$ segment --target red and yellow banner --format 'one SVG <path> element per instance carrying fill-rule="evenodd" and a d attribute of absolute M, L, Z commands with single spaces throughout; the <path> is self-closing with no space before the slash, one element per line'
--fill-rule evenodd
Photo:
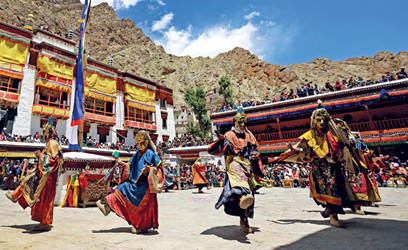
<path fill-rule="evenodd" d="M 155 101 L 156 87 L 148 84 L 127 78 L 124 79 L 125 85 L 125 101 L 127 101 L 128 105 L 139 109 L 155 112 Z"/>
<path fill-rule="evenodd" d="M 91 65 L 87 65 L 86 74 L 85 76 L 86 82 L 84 90 L 85 90 L 85 95 L 98 99 L 111 102 L 116 102 L 117 78 L 117 74 L 113 72 L 102 69 L 102 68 Z"/>

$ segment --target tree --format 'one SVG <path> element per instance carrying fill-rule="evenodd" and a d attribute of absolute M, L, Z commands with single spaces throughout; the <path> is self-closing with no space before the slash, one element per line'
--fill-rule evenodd
<path fill-rule="evenodd" d="M 219 94 L 224 96 L 224 104 L 226 105 L 230 103 L 230 102 L 233 103 L 234 102 L 233 97 L 233 92 L 231 87 L 231 83 L 230 79 L 226 76 L 222 76 L 220 80 L 218 81 L 219 85 L 218 92 Z"/>
<path fill-rule="evenodd" d="M 200 135 L 203 139 L 211 128 L 211 121 L 208 116 L 207 113 L 205 98 L 205 94 L 204 90 L 200 87 L 196 87 L 196 89 L 187 89 L 184 98 L 187 103 L 192 109 L 199 123 L 199 130 L 201 131 Z"/>

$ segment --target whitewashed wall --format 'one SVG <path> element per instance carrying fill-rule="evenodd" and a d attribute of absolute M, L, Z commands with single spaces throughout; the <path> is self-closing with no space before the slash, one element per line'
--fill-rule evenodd
<path fill-rule="evenodd" d="M 19 102 L 17 112 L 14 123 L 13 128 L 13 134 L 22 135 L 24 136 L 30 134 L 30 128 L 32 117 L 31 112 L 32 114 L 32 108 L 34 97 L 34 93 L 36 73 L 36 69 L 28 66 L 28 59 L 25 67 L 23 79 L 21 83 L 21 89 Z"/>

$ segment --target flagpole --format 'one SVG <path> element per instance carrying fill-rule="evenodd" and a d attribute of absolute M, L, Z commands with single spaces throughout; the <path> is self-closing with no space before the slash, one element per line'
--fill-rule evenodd
<path fill-rule="evenodd" d="M 86 79 L 87 59 L 88 54 L 87 53 L 88 41 L 89 29 L 90 19 L 90 15 L 89 13 L 86 27 L 85 35 L 84 50 L 83 62 L 84 70 L 84 79 Z M 83 131 L 84 127 L 84 118 L 83 118 L 81 123 L 78 126 L 78 142 L 81 149 L 83 148 L 83 139 L 84 135 Z M 85 104 L 84 106 L 85 101 L 86 100 L 84 100 L 82 104 L 83 115 L 85 116 Z M 86 85 L 86 82 L 83 84 Z M 84 98 L 85 99 L 85 95 Z"/>
<path fill-rule="evenodd" d="M 69 146 L 69 150 L 82 151 L 83 143 L 83 130 L 84 108 L 84 87 L 86 79 L 85 71 L 87 63 L 87 33 L 89 33 L 89 17 L 91 2 L 91 0 L 85 0 L 81 19 L 77 22 L 81 23 L 80 30 L 79 44 L 77 60 L 75 74 L 75 98 L 73 107 L 71 115 L 71 122 L 72 130 L 70 142 Z"/>

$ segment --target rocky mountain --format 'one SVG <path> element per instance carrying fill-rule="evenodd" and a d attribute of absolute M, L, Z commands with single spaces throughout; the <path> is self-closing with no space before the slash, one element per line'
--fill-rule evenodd
<path fill-rule="evenodd" d="M 127 71 L 158 82 L 162 75 L 166 76 L 168 86 L 174 90 L 174 101 L 177 106 L 184 103 L 183 96 L 186 88 L 201 86 L 206 90 L 211 99 L 211 109 L 215 109 L 222 102 L 222 98 L 213 92 L 216 87 L 221 76 L 227 75 L 233 83 L 234 95 L 237 100 L 246 100 L 250 98 L 257 100 L 262 100 L 269 96 L 277 96 L 281 89 L 295 88 L 307 81 L 323 85 L 328 80 L 332 82 L 344 78 L 361 76 L 365 79 L 378 78 L 386 72 L 396 72 L 402 64 L 408 67 L 408 52 L 401 52 L 394 54 L 387 52 L 379 52 L 373 57 L 364 56 L 336 62 L 326 58 L 317 58 L 313 62 L 283 66 L 262 61 L 257 56 L 242 48 L 236 48 L 230 51 L 220 54 L 214 58 L 204 57 L 177 56 L 167 53 L 162 46 L 158 46 L 138 28 L 132 20 L 128 19 L 119 20 L 113 8 L 106 3 L 103 3 L 91 8 L 91 14 L 89 44 L 89 57 L 107 63 L 108 54 L 112 52 L 114 59 L 114 66 L 123 71 Z M 74 39 L 78 41 L 79 27 L 77 20 L 80 18 L 83 6 L 78 0 L 0 0 L 0 20 L 18 25 L 23 22 L 28 14 L 34 14 L 36 21 L 36 25 L 42 24 L 54 32 L 66 33 L 67 29 L 71 24 L 74 34 Z"/>

